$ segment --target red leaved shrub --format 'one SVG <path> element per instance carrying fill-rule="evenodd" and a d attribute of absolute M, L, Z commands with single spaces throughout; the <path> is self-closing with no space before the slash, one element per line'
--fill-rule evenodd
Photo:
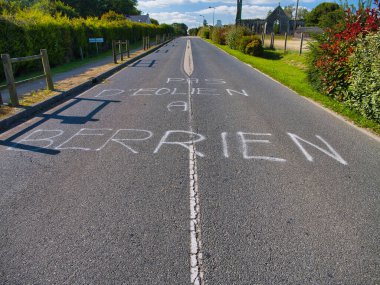
<path fill-rule="evenodd" d="M 326 30 L 324 34 L 319 37 L 317 43 L 311 44 L 309 58 L 309 79 L 318 89 L 340 100 L 344 100 L 344 94 L 348 87 L 351 72 L 348 60 L 351 54 L 354 52 L 357 45 L 367 34 L 375 32 L 380 29 L 380 5 L 379 0 L 376 0 L 373 8 L 360 8 L 354 13 L 349 8 L 346 12 L 345 22 L 338 24 L 334 27 Z"/>

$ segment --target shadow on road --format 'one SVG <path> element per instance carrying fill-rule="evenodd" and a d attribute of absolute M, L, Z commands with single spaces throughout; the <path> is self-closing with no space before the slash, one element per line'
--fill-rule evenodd
<path fill-rule="evenodd" d="M 0 140 L 0 145 L 13 148 L 40 153 L 51 155 L 57 155 L 61 151 L 44 148 L 37 148 L 34 146 L 27 145 L 13 142 L 13 141 L 46 122 L 51 119 L 61 120 L 61 124 L 74 125 L 83 125 L 89 122 L 98 121 L 98 119 L 92 118 L 103 109 L 112 103 L 119 103 L 122 101 L 108 100 L 95 99 L 83 98 L 73 98 L 71 102 L 56 110 L 50 114 L 42 113 L 35 116 L 41 118 L 39 121 L 29 126 L 5 140 Z M 102 103 L 92 111 L 85 116 L 65 116 L 59 114 L 65 111 L 79 103 L 84 101 L 96 102 L 100 102 Z"/>

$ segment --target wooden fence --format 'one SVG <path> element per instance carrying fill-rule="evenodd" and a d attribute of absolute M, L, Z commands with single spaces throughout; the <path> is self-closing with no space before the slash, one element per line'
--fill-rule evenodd
<path fill-rule="evenodd" d="M 145 36 L 144 38 L 143 36 L 143 49 L 146 50 L 147 50 L 151 47 L 150 38 L 149 36 Z"/>
<path fill-rule="evenodd" d="M 1 54 L 1 59 L 3 64 L 7 85 L 3 86 L 0 86 L 0 89 L 3 89 L 4 87 L 8 88 L 9 92 L 10 101 L 10 105 L 15 106 L 19 106 L 19 101 L 16 86 L 25 83 L 37 80 L 42 78 L 46 78 L 47 90 L 54 90 L 54 86 L 49 62 L 47 50 L 42 48 L 39 55 L 36 55 L 18 58 L 11 58 L 9 54 Z M 12 65 L 14 63 L 26 62 L 29 61 L 38 60 L 41 59 L 44 71 L 44 74 L 28 79 L 16 82 L 14 76 Z M 3 105 L 1 93 L 0 95 L 0 103 Z"/>
<path fill-rule="evenodd" d="M 300 55 L 302 54 L 304 47 L 305 49 L 304 42 L 304 35 L 305 34 L 301 33 L 301 37 L 299 45 L 299 47 L 297 47 L 297 51 L 298 50 Z M 271 33 L 270 36 L 269 48 L 272 49 L 276 48 L 275 47 L 275 37 L 274 33 Z M 288 49 L 288 35 L 289 34 L 285 33 L 284 38 L 284 52 L 286 53 Z M 261 39 L 264 47 L 265 41 L 265 36 L 267 36 L 263 33 L 262 32 Z M 278 41 L 277 39 L 276 42 Z"/>
<path fill-rule="evenodd" d="M 126 54 L 128 59 L 130 56 L 130 44 L 128 40 L 124 41 L 114 41 L 116 40 L 112 41 L 112 51 L 114 63 L 117 64 L 118 60 L 118 56 L 120 55 L 120 60 L 123 61 L 124 59 L 124 54 Z M 122 48 L 125 47 L 125 49 Z"/>

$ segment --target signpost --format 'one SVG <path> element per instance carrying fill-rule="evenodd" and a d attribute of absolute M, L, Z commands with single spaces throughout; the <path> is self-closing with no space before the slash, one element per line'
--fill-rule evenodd
<path fill-rule="evenodd" d="M 98 45 L 98 43 L 104 43 L 104 38 L 89 38 L 89 43 L 95 43 L 96 45 L 97 54 L 99 54 Z"/>

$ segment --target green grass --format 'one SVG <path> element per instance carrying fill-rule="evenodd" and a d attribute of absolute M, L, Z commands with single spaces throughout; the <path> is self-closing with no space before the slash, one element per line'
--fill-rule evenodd
<path fill-rule="evenodd" d="M 305 56 L 294 52 L 289 52 L 285 54 L 281 51 L 265 50 L 263 57 L 254 57 L 235 50 L 230 49 L 228 46 L 218 45 L 207 39 L 209 43 L 213 44 L 233 56 L 257 69 L 283 84 L 296 92 L 300 95 L 311 99 L 319 103 L 323 106 L 336 112 L 361 127 L 371 130 L 380 135 L 380 124 L 366 118 L 354 110 L 351 109 L 343 103 L 335 100 L 315 90 L 308 81 L 306 71 L 307 69 Z"/>

